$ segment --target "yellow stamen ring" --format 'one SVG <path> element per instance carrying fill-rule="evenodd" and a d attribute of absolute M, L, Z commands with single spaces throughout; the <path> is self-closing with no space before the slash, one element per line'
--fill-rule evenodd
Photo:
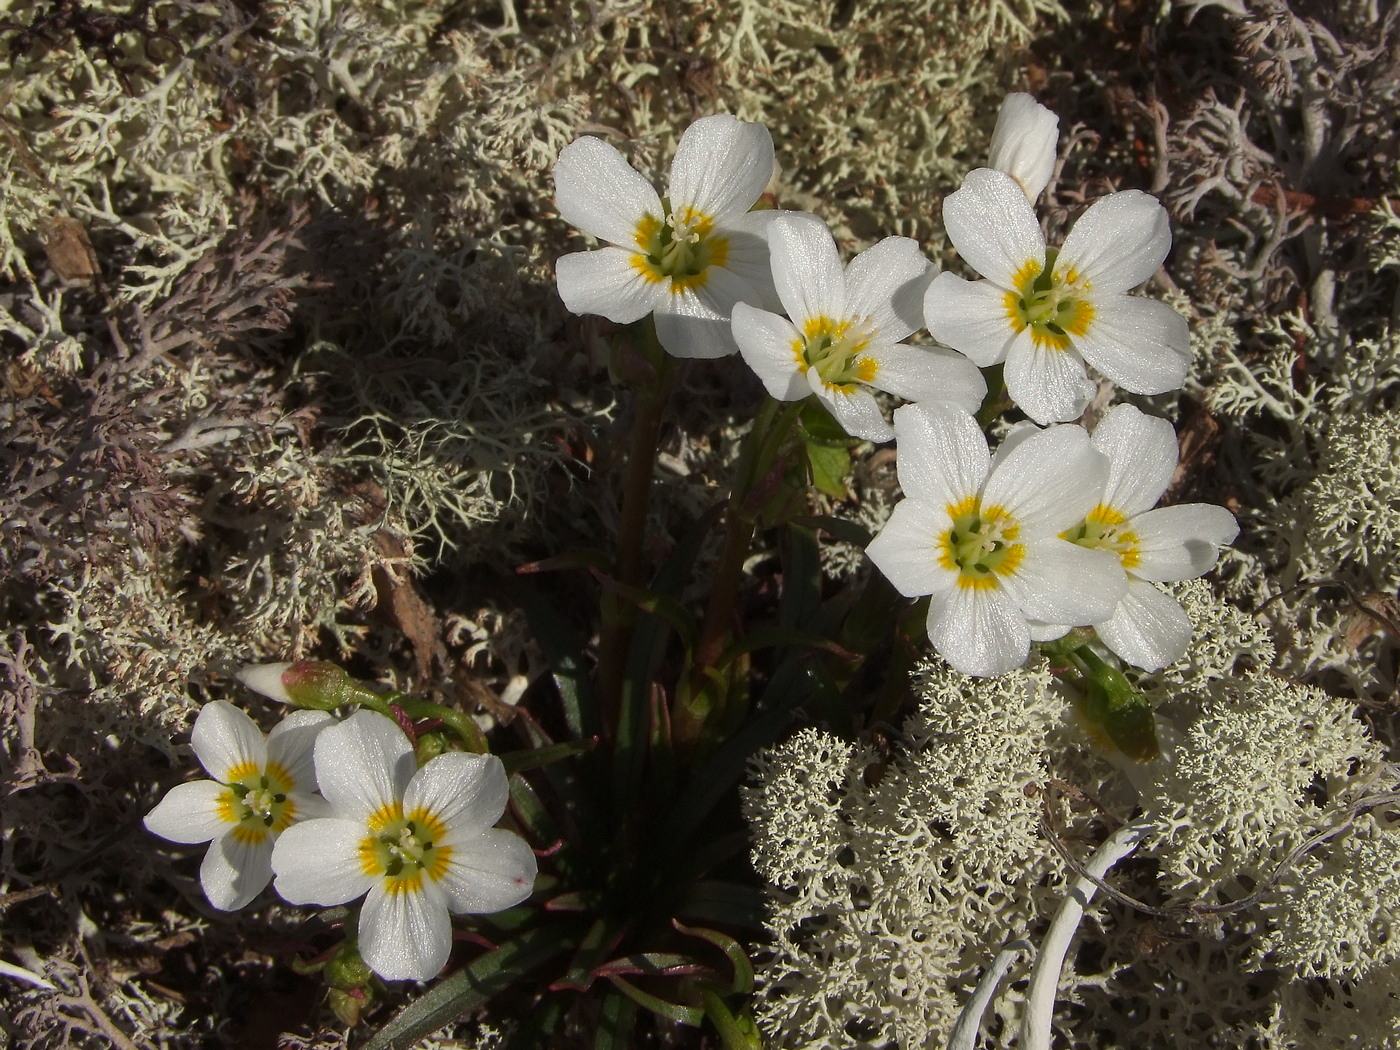
<path fill-rule="evenodd" d="M 999 506 L 982 507 L 979 496 L 971 496 L 946 508 L 952 525 L 939 539 L 938 562 L 941 567 L 958 573 L 957 585 L 965 589 L 994 589 L 1000 585 L 1000 577 L 1014 573 L 1024 558 L 1025 546 L 1014 542 L 1019 533 L 1019 525 L 1005 509 Z"/>

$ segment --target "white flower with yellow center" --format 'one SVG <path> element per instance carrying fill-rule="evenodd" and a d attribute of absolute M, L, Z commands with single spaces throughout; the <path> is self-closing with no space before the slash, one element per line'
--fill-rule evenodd
<path fill-rule="evenodd" d="M 537 870 L 536 858 L 524 840 L 512 832 L 493 827 L 503 814 L 508 796 L 507 778 L 499 758 L 450 751 L 417 768 L 412 743 L 390 718 L 364 709 L 323 733 L 314 750 L 319 786 L 331 806 L 331 815 L 300 823 L 279 838 L 272 859 L 276 891 L 291 904 L 340 905 L 367 894 L 358 923 L 358 949 L 366 964 L 385 980 L 427 980 L 446 964 L 452 945 L 451 913 L 490 913 L 511 907 L 530 895 Z"/>
<path fill-rule="evenodd" d="M 751 212 L 774 172 L 774 149 L 766 127 L 721 114 L 699 119 L 682 134 L 670 171 L 668 195 L 664 200 L 612 145 L 591 137 L 580 138 L 562 150 L 554 169 L 557 205 L 562 218 L 609 245 L 600 249 L 561 256 L 556 265 L 558 289 L 567 309 L 577 314 L 597 314 L 624 325 L 653 314 L 659 342 L 671 355 L 682 358 L 716 358 L 736 352 L 729 326 L 730 311 L 738 301 L 774 305 L 764 229 L 777 212 Z"/>
<path fill-rule="evenodd" d="M 1058 116 L 1025 93 L 1008 94 L 1001 106 L 991 140 L 988 167 L 1010 174 L 1021 187 L 1030 201 L 1034 202 L 1045 188 L 1054 170 L 1058 137 Z"/>
<path fill-rule="evenodd" d="M 981 676 L 1003 673 L 1022 665 L 1030 650 L 1031 622 L 1085 624 L 1108 617 L 1125 591 L 1125 580 L 1116 558 L 1103 551 L 1082 549 L 1059 535 L 1086 516 L 1102 493 L 1109 466 L 1081 427 L 1066 425 L 1020 435 L 992 457 L 972 415 L 950 404 L 930 402 L 902 407 L 895 412 L 898 478 L 905 496 L 866 552 L 899 592 L 909 597 L 930 595 L 927 632 L 936 650 L 959 672 Z"/>
<path fill-rule="evenodd" d="M 742 303 L 734 306 L 732 328 L 742 355 L 774 398 L 791 402 L 815 393 L 850 435 L 882 443 L 894 435 L 869 387 L 913 401 L 942 398 L 974 411 L 986 394 L 985 382 L 976 367 L 963 356 L 942 348 L 915 347 L 901 343 L 920 326 L 920 303 L 928 281 L 929 264 L 913 239 L 886 237 L 843 267 L 829 228 L 814 216 L 782 215 L 769 228 L 773 275 L 778 297 L 789 318 Z"/>
<path fill-rule="evenodd" d="M 334 721 L 327 712 L 301 711 L 289 715 L 265 738 L 249 716 L 226 702 L 212 701 L 201 709 L 192 731 L 192 747 L 211 779 L 176 785 L 145 818 L 145 827 L 155 834 L 178 843 L 211 842 L 200 869 L 201 886 L 214 908 L 233 911 L 248 904 L 270 881 L 274 840 L 294 823 L 326 812 L 325 801 L 316 794 L 312 750 L 317 735 Z"/>
<path fill-rule="evenodd" d="M 1126 294 L 1158 270 L 1171 244 L 1166 212 L 1153 197 L 1138 191 L 1124 191 L 1099 199 L 1079 218 L 1059 250 L 1048 249 L 1028 197 L 1014 177 L 1002 171 L 977 169 L 945 200 L 943 214 L 948 235 L 961 256 L 987 280 L 970 282 L 944 272 L 931 284 L 923 303 L 926 325 L 936 339 L 962 352 L 982 368 L 1002 362 L 1008 395 L 1039 424 L 1078 418 L 1096 389 L 1086 375 L 1086 362 L 1120 387 L 1139 394 L 1157 394 L 1181 387 L 1191 359 L 1187 321 L 1163 302 Z"/>
<path fill-rule="evenodd" d="M 1178 443 L 1172 424 L 1125 404 L 1109 409 L 1094 431 L 1092 445 L 1109 459 L 1110 469 L 1102 498 L 1084 518 L 1061 535 L 1081 547 L 1110 552 L 1118 560 L 1127 578 L 1127 590 L 1111 614 L 1092 623 L 1101 640 L 1124 661 L 1147 670 L 1156 670 L 1180 659 L 1190 643 L 1192 627 L 1180 605 L 1154 584 L 1198 577 L 1215 565 L 1221 547 L 1234 540 L 1239 528 L 1232 514 L 1222 507 L 1205 504 L 1185 504 L 1153 509 L 1171 480 L 1178 462 Z"/>

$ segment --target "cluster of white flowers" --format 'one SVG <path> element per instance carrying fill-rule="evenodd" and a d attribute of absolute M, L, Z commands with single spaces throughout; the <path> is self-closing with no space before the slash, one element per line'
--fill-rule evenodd
<path fill-rule="evenodd" d="M 358 950 L 371 969 L 385 980 L 427 980 L 446 964 L 452 943 L 450 914 L 491 913 L 519 904 L 532 892 L 538 865 L 530 846 L 514 832 L 494 827 L 504 813 L 509 789 L 501 760 L 489 755 L 446 752 L 418 766 L 411 741 L 390 717 L 363 709 L 341 721 L 322 711 L 294 711 L 265 738 L 248 714 L 223 701 L 212 701 L 199 712 L 191 738 L 196 755 L 211 779 L 176 785 L 144 819 L 147 829 L 178 843 L 211 843 L 200 870 L 202 887 L 214 907 L 231 911 L 247 905 L 275 878 L 274 889 L 291 904 L 341 905 L 364 896 L 358 927 Z"/>
<path fill-rule="evenodd" d="M 1050 179 L 1057 150 L 1058 117 L 1025 94 L 1005 101 L 993 137 L 989 168 L 974 169 L 943 205 L 949 239 L 983 281 L 937 274 L 910 238 L 887 237 L 843 266 L 830 230 L 815 216 L 801 212 L 751 211 L 773 174 L 773 146 L 766 128 L 723 114 L 700 119 L 680 139 L 664 200 L 609 144 L 584 137 L 563 150 L 555 169 L 558 207 L 566 219 L 612 246 L 559 259 L 558 284 L 567 307 L 627 324 L 653 314 L 660 343 L 676 357 L 720 357 L 739 351 L 774 398 L 788 402 L 814 394 L 852 436 L 878 442 L 896 438 L 903 500 L 867 552 L 905 596 L 929 596 L 928 637 L 953 667 L 973 675 L 1001 674 L 1024 663 L 1033 640 L 1051 641 L 1075 626 L 1090 626 L 1123 660 L 1154 671 L 1184 654 L 1192 630 L 1179 605 L 1155 585 L 1206 573 L 1238 529 L 1227 510 L 1202 504 L 1154 509 L 1178 463 L 1172 425 L 1121 404 L 1107 412 L 1094 435 L 1074 424 L 1095 392 L 1086 365 L 1129 392 L 1154 395 L 1181 387 L 1189 368 L 1190 344 L 1186 320 L 1163 302 L 1127 294 L 1157 272 L 1171 245 L 1166 212 L 1154 198 L 1137 190 L 1113 193 L 1091 204 L 1058 249 L 1048 248 L 1033 206 Z M 1034 423 L 1016 427 L 992 457 L 974 415 L 988 392 L 980 369 L 1000 364 L 1007 394 Z M 870 387 L 905 399 L 890 427 Z M 903 342 L 922 326 L 945 346 L 920 348 Z"/>

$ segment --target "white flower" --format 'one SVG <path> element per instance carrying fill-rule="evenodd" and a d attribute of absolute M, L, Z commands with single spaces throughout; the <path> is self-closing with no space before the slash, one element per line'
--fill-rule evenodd
<path fill-rule="evenodd" d="M 331 815 L 297 824 L 279 839 L 272 858 L 276 891 L 293 904 L 340 905 L 368 893 L 359 918 L 358 947 L 363 960 L 385 980 L 427 980 L 440 971 L 450 954 L 452 935 L 449 913 L 485 913 L 499 911 L 519 903 L 531 893 L 537 869 L 534 853 L 519 835 L 492 826 L 503 814 L 509 792 L 504 767 L 495 756 L 448 752 L 417 768 L 411 743 L 393 720 L 363 709 L 321 735 L 314 753 L 320 786 L 331 807 Z"/>
<path fill-rule="evenodd" d="M 247 714 L 227 703 L 213 700 L 201 709 L 192 731 L 192 747 L 211 779 L 177 785 L 145 818 L 145 827 L 155 834 L 178 843 L 211 842 L 200 869 L 201 886 L 212 905 L 222 910 L 235 910 L 249 903 L 273 877 L 270 862 L 276 838 L 295 822 L 325 813 L 325 801 L 315 793 L 312 748 L 319 733 L 335 720 L 321 711 L 294 711 L 265 737 Z"/>
<path fill-rule="evenodd" d="M 1096 389 L 1086 376 L 1085 361 L 1125 390 L 1149 395 L 1181 387 L 1191 360 L 1187 322 L 1163 302 L 1125 294 L 1149 278 L 1163 262 L 1171 241 L 1166 212 L 1153 197 L 1138 191 L 1124 191 L 1099 199 L 1081 216 L 1058 251 L 1048 249 L 1029 200 L 1013 177 L 1001 171 L 977 168 L 944 203 L 944 221 L 950 238 L 963 258 L 987 280 L 970 282 L 945 272 L 936 277 L 924 300 L 925 324 L 936 339 L 962 352 L 983 368 L 1004 361 L 1004 376 L 1009 396 L 1038 424 L 1074 419 L 1081 413 Z"/>
<path fill-rule="evenodd" d="M 558 289 L 567 308 L 577 314 L 598 314 L 622 325 L 653 314 L 659 342 L 672 355 L 683 358 L 714 358 L 736 352 L 729 328 L 730 311 L 739 301 L 772 304 L 772 290 L 764 228 L 776 212 L 749 212 L 773 175 L 774 151 L 770 134 L 764 126 L 721 114 L 699 119 L 682 134 L 670 171 L 668 196 L 664 201 L 614 147 L 593 137 L 580 138 L 563 149 L 554 168 L 557 206 L 563 219 L 611 246 L 561 257 L 556 266 Z"/>
<path fill-rule="evenodd" d="M 1058 136 L 1058 116 L 1025 93 L 1012 93 L 1003 101 L 991 139 L 988 167 L 1010 174 L 1021 187 L 1030 201 L 1034 202 L 1047 185 L 1054 168 Z"/>
<path fill-rule="evenodd" d="M 919 348 L 900 343 L 921 325 L 919 308 L 930 267 L 913 239 L 888 237 L 842 266 L 830 229 L 814 216 L 782 215 L 769 228 L 773 275 L 778 297 L 791 320 L 743 303 L 734 306 L 732 328 L 741 352 L 773 397 L 790 402 L 815 393 L 850 435 L 881 443 L 894 436 L 868 386 L 911 400 L 946 399 L 975 412 L 987 390 L 978 368 L 963 356 L 941 348 Z"/>
<path fill-rule="evenodd" d="M 1031 643 L 1030 622 L 1085 624 L 1108 617 L 1124 592 L 1125 580 L 1115 557 L 1075 546 L 1058 535 L 1087 514 L 1102 493 L 1109 466 L 1082 428 L 1070 425 L 1019 434 L 992 457 L 973 417 L 955 406 L 932 402 L 899 408 L 895 414 L 898 477 L 905 496 L 866 551 L 881 571 L 907 597 L 931 595 L 927 626 L 931 643 L 955 669 L 969 675 L 998 675 L 1023 664 Z"/>
<path fill-rule="evenodd" d="M 1178 462 L 1178 445 L 1174 428 L 1165 420 L 1145 415 L 1131 405 L 1121 404 L 1107 412 L 1093 433 L 1092 446 L 1109 458 L 1110 469 L 1102 498 L 1083 520 L 1062 535 L 1079 546 L 1113 552 L 1127 575 L 1127 590 L 1111 615 L 1092 623 L 1103 643 L 1128 663 L 1154 671 L 1180 659 L 1190 643 L 1192 627 L 1180 605 L 1153 584 L 1199 577 L 1215 565 L 1220 547 L 1233 541 L 1239 529 L 1233 515 L 1222 507 L 1204 504 L 1188 504 L 1152 509 L 1171 480 Z"/>

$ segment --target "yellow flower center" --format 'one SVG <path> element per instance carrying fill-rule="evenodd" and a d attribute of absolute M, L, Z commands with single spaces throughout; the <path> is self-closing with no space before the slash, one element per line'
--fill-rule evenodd
<path fill-rule="evenodd" d="M 729 239 L 713 233 L 713 218 L 687 207 L 672 213 L 669 203 L 663 202 L 665 217 L 661 218 L 648 214 L 638 221 L 633 237 L 639 251 L 632 256 L 632 264 L 651 284 L 668 280 L 671 293 L 702 286 L 707 282 L 709 267 L 724 266 L 728 256 Z"/>
<path fill-rule="evenodd" d="M 866 324 L 850 320 L 837 320 L 823 315 L 806 320 L 802 337 L 794 341 L 791 348 L 799 370 L 804 373 L 813 368 L 828 389 L 848 393 L 853 391 L 857 382 L 869 383 L 875 377 L 878 367 L 874 359 L 861 356 L 868 345 L 870 337 Z"/>
<path fill-rule="evenodd" d="M 1117 554 L 1124 568 L 1131 569 L 1138 565 L 1140 560 L 1140 539 L 1132 530 L 1124 527 L 1128 517 L 1113 508 L 1100 504 L 1091 511 L 1082 522 L 1061 534 L 1062 538 L 1085 548 L 1109 550 Z"/>
<path fill-rule="evenodd" d="M 957 584 L 964 588 L 989 589 L 998 587 L 998 577 L 1014 572 L 1024 556 L 1025 546 L 1015 542 L 1020 526 L 1004 508 L 997 506 L 982 507 L 979 497 L 973 496 L 946 508 L 953 524 L 940 540 L 939 563 L 942 567 L 959 572 Z"/>
<path fill-rule="evenodd" d="M 249 762 L 229 770 L 229 780 L 217 800 L 218 813 L 222 819 L 235 825 L 231 834 L 244 843 L 262 842 L 267 836 L 278 834 L 293 823 L 297 815 L 296 805 L 289 797 L 296 785 L 286 769 L 276 762 L 270 762 L 261 770 Z"/>
<path fill-rule="evenodd" d="M 1005 292 L 1004 303 L 1007 316 L 1017 334 L 1029 328 L 1036 346 L 1064 350 L 1070 346 L 1072 336 L 1084 336 L 1095 315 L 1094 307 L 1087 297 L 1090 286 L 1075 269 L 1055 269 L 1055 251 L 1049 250 L 1043 265 L 1035 260 L 1028 260 L 1013 277 L 1014 291 Z"/>
<path fill-rule="evenodd" d="M 370 832 L 360 843 L 357 850 L 361 868 L 367 875 L 383 877 L 390 895 L 420 891 L 424 876 L 434 881 L 441 879 L 447 868 L 453 848 L 440 844 L 447 828 L 435 814 L 421 807 L 404 816 L 401 805 L 397 802 L 379 809 L 367 822 Z"/>

